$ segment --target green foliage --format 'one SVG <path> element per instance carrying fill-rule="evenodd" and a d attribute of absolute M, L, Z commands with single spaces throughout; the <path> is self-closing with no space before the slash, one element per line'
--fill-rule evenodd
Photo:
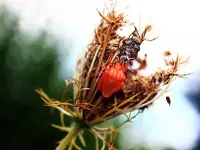
<path fill-rule="evenodd" d="M 49 45 L 47 42 L 48 35 L 43 31 L 39 38 L 35 39 L 27 35 L 22 34 L 19 29 L 19 20 L 8 12 L 5 8 L 1 7 L 0 18 L 0 114 L 1 142 L 0 149 L 6 150 L 11 149 L 29 150 L 34 149 L 55 149 L 57 140 L 58 142 L 65 134 L 50 126 L 50 124 L 55 123 L 59 124 L 59 112 L 52 113 L 50 108 L 44 106 L 44 104 L 40 98 L 34 90 L 40 87 L 44 89 L 47 93 L 53 97 L 60 99 L 65 85 L 64 81 L 60 81 L 58 78 L 58 69 L 59 67 L 57 49 L 56 44 Z M 52 83 L 58 83 L 56 87 L 52 89 Z"/>

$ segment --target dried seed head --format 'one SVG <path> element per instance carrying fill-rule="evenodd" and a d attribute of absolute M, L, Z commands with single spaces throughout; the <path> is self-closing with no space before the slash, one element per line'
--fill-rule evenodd
<path fill-rule="evenodd" d="M 170 84 L 173 77 L 178 75 L 177 71 L 180 65 L 186 62 L 182 62 L 179 56 L 174 60 L 171 56 L 171 52 L 169 51 L 164 52 L 165 59 L 164 60 L 168 68 L 166 69 L 164 68 L 157 71 L 152 75 L 146 76 L 141 75 L 141 70 L 145 69 L 147 65 L 146 57 L 142 59 L 136 56 L 135 60 L 140 64 L 139 67 L 133 70 L 128 70 L 116 69 L 115 64 L 116 66 L 122 63 L 127 63 L 121 61 L 121 52 L 122 48 L 118 46 L 120 42 L 125 43 L 128 39 L 117 35 L 117 30 L 125 24 L 123 13 L 117 13 L 113 8 L 106 16 L 98 11 L 99 14 L 102 18 L 101 22 L 95 30 L 95 35 L 93 41 L 89 45 L 88 51 L 86 52 L 85 63 L 82 69 L 82 74 L 79 78 L 79 81 L 83 88 L 89 88 L 89 90 L 79 92 L 77 91 L 79 99 L 76 100 L 77 104 L 86 103 L 90 103 L 93 107 L 90 111 L 82 109 L 77 110 L 84 116 L 84 120 L 90 124 L 94 124 L 98 123 L 103 122 L 108 119 L 120 114 L 121 112 L 117 111 L 116 107 L 120 105 L 120 110 L 127 111 L 138 108 L 142 108 L 148 106 L 154 102 L 155 96 L 158 96 L 163 86 Z M 136 27 L 132 36 L 138 38 L 138 40 L 144 41 L 146 33 L 151 30 L 152 26 L 148 25 L 140 37 Z M 120 73 L 122 78 L 116 78 Z M 97 76 L 89 76 L 94 73 Z M 98 106 L 98 109 L 95 108 Z"/>
<path fill-rule="evenodd" d="M 77 70 L 76 75 L 71 82 L 74 86 L 74 104 L 69 105 L 68 103 L 64 104 L 57 104 L 65 110 L 72 112 L 74 111 L 87 125 L 95 125 L 99 123 L 104 122 L 108 119 L 116 116 L 122 113 L 139 108 L 145 108 L 152 104 L 156 96 L 158 96 L 163 87 L 170 84 L 174 76 L 180 76 L 177 71 L 182 64 L 187 63 L 177 56 L 176 60 L 172 58 L 170 51 L 164 52 L 164 58 L 167 68 L 160 69 L 151 75 L 145 76 L 141 75 L 141 70 L 145 69 L 148 63 L 146 59 L 142 59 L 136 56 L 135 60 L 140 64 L 138 68 L 131 70 L 126 68 L 132 64 L 129 62 L 122 62 L 120 58 L 123 45 L 119 46 L 120 42 L 125 43 L 129 42 L 129 38 L 136 39 L 136 38 L 140 41 L 140 45 L 145 39 L 145 35 L 153 28 L 149 25 L 145 28 L 143 33 L 140 36 L 136 27 L 130 37 L 120 37 L 117 33 L 118 30 L 126 24 L 123 13 L 120 13 L 115 10 L 115 5 L 105 15 L 98 10 L 97 10 L 102 19 L 100 23 L 95 30 L 94 34 L 94 38 L 91 42 L 82 58 L 77 61 Z M 132 43 L 130 46 L 130 51 L 135 48 Z M 124 45 L 126 52 L 127 45 Z M 127 67 L 122 67 L 124 65 Z"/>
<path fill-rule="evenodd" d="M 48 105 L 54 107 L 69 116 L 78 118 L 83 121 L 85 125 L 92 127 L 100 123 L 105 122 L 109 119 L 121 114 L 127 116 L 126 112 L 138 109 L 143 110 L 151 105 L 156 99 L 158 97 L 162 95 L 163 88 L 168 88 L 169 85 L 174 77 L 182 77 L 186 75 L 182 74 L 179 74 L 178 71 L 183 64 L 187 63 L 188 60 L 182 60 L 178 55 L 174 60 L 172 57 L 170 51 L 164 52 L 164 61 L 167 67 L 162 68 L 147 76 L 141 75 L 141 70 L 145 69 L 148 63 L 146 59 L 137 58 L 137 53 L 142 50 L 138 47 L 145 39 L 145 34 L 152 29 L 149 24 L 141 35 L 137 32 L 137 27 L 133 32 L 131 37 L 120 37 L 117 33 L 118 30 L 126 24 L 123 13 L 120 13 L 115 10 L 115 5 L 107 12 L 107 16 L 97 10 L 102 19 L 100 23 L 94 31 L 94 38 L 88 46 L 86 51 L 77 62 L 76 71 L 76 76 L 71 81 L 66 83 L 66 87 L 73 83 L 74 87 L 74 96 L 73 103 L 63 100 L 62 102 L 49 98 L 43 91 L 39 90 L 37 91 Z M 131 70 L 127 69 L 132 65 L 130 61 L 122 61 L 122 56 L 126 56 L 129 59 L 134 56 L 134 61 L 139 62 L 139 67 Z M 165 97 L 169 105 L 171 102 L 170 97 Z M 136 44 L 136 38 L 140 42 Z M 120 42 L 124 43 L 120 46 Z M 131 120 L 128 116 L 127 120 Z"/>
<path fill-rule="evenodd" d="M 164 61 L 167 67 L 162 68 L 147 76 L 141 75 L 141 70 L 145 69 L 148 63 L 145 55 L 145 59 L 137 58 L 137 52 L 141 51 L 139 46 L 145 39 L 145 34 L 152 29 L 149 24 L 141 35 L 137 32 L 137 27 L 133 32 L 131 37 L 120 37 L 117 33 L 118 30 L 126 24 L 123 13 L 120 13 L 115 10 L 115 5 L 114 5 L 108 10 L 106 15 L 97 10 L 102 19 L 100 23 L 94 31 L 94 38 L 88 46 L 86 51 L 77 62 L 76 71 L 76 75 L 70 82 L 66 82 L 66 87 L 62 97 L 62 102 L 49 98 L 41 89 L 37 91 L 48 106 L 54 107 L 66 115 L 76 118 L 82 121 L 82 127 L 92 127 L 91 132 L 95 134 L 97 132 L 103 132 L 94 126 L 118 115 L 123 114 L 126 116 L 128 121 L 135 117 L 127 117 L 126 112 L 138 109 L 143 110 L 151 105 L 157 98 L 163 94 L 163 88 L 168 88 L 169 85 L 174 77 L 182 77 L 186 74 L 179 74 L 178 71 L 183 64 L 187 63 L 188 59 L 183 61 L 178 55 L 174 60 L 172 57 L 170 51 L 164 52 Z M 70 84 L 74 84 L 74 96 L 72 104 L 69 100 L 64 100 L 64 96 L 67 88 Z M 127 69 L 133 64 L 128 60 L 133 59 L 139 63 L 139 67 L 135 69 Z M 170 106 L 171 102 L 169 97 L 165 98 Z M 106 129 L 105 133 L 111 133 L 110 129 Z M 124 60 L 125 55 L 128 61 Z M 119 45 L 121 41 L 123 44 Z M 139 43 L 136 42 L 138 39 Z"/>

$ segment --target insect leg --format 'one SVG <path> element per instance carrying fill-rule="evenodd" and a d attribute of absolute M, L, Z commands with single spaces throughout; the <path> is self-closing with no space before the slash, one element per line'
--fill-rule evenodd
<path fill-rule="evenodd" d="M 137 37 L 140 38 L 139 32 L 138 31 L 136 27 L 134 26 L 135 29 L 134 30 L 129 36 L 129 38 Z"/>

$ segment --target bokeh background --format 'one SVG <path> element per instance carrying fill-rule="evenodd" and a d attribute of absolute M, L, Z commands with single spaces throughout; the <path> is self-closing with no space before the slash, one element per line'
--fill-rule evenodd
<path fill-rule="evenodd" d="M 26 0 L 1 0 L 0 3 L 0 127 L 1 131 L 0 142 L 0 150 L 12 150 L 10 149 L 23 150 L 41 149 L 50 150 L 55 149 L 57 143 L 66 133 L 53 128 L 50 124 L 60 124 L 59 114 L 56 110 L 45 107 L 39 96 L 35 93 L 34 89 L 39 87 L 43 89 L 52 97 L 60 99 L 65 85 L 64 80 L 68 80 L 73 76 L 76 60 L 92 38 L 94 29 L 99 22 L 99 17 L 96 11 L 96 7 L 101 10 L 104 6 L 105 2 L 100 0 Z M 148 53 L 149 68 L 148 72 L 161 64 L 160 56 L 164 50 L 170 50 L 174 53 L 178 52 L 182 57 L 190 57 L 190 63 L 181 71 L 186 72 L 193 72 L 187 79 L 179 79 L 174 82 L 167 94 L 171 97 L 172 103 L 170 107 L 167 104 L 164 97 L 158 100 L 155 104 L 134 120 L 123 127 L 117 137 L 116 145 L 119 150 L 127 150 L 131 148 L 140 149 L 165 149 L 196 150 L 200 149 L 199 127 L 200 121 L 199 117 L 200 109 L 200 84 L 199 39 L 200 27 L 199 16 L 200 13 L 198 0 L 170 0 L 166 1 L 150 0 L 119 0 L 117 6 L 128 14 L 128 19 L 141 29 L 148 23 L 152 24 L 155 30 L 150 35 L 161 35 L 155 42 L 144 42 L 142 46 L 141 57 L 144 53 Z M 94 149 L 94 138 L 86 131 L 85 136 L 88 150 Z M 123 121 L 123 116 L 114 119 L 115 123 Z M 68 97 L 72 97 L 72 89 L 69 88 Z M 65 124 L 70 125 L 71 120 L 68 118 Z M 128 34 L 128 30 L 124 31 L 123 34 Z"/>

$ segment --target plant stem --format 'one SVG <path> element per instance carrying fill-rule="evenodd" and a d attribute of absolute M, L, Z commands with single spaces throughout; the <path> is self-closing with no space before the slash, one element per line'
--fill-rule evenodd
<path fill-rule="evenodd" d="M 64 139 L 62 139 L 62 140 L 59 144 L 57 148 L 55 149 L 58 150 L 64 150 L 73 139 L 74 138 L 76 137 L 81 130 L 81 127 L 79 123 L 74 123 L 71 129 L 67 135 L 67 137 L 66 135 Z"/>

